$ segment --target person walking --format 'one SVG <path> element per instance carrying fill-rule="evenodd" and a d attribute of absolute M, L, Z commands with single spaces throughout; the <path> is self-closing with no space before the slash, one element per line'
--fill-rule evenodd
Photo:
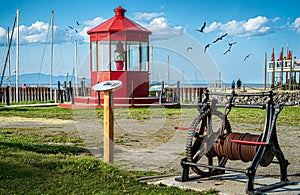
<path fill-rule="evenodd" d="M 238 78 L 237 83 L 237 89 L 241 89 L 242 82 L 241 82 L 240 78 Z"/>
<path fill-rule="evenodd" d="M 235 88 L 235 82 L 236 81 L 232 80 L 231 87 L 234 91 Z"/>

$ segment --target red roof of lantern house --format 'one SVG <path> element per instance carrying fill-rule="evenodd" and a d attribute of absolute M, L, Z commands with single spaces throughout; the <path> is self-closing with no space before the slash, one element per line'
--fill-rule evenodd
<path fill-rule="evenodd" d="M 123 34 L 125 35 L 118 36 L 119 39 L 134 40 L 141 40 L 148 41 L 148 38 L 151 33 L 151 31 L 150 31 L 133 21 L 127 18 L 124 13 L 126 12 L 126 10 L 120 6 L 118 8 L 114 9 L 115 15 L 115 16 L 95 27 L 87 32 L 90 36 L 91 41 L 106 39 L 107 39 L 107 36 L 117 32 L 123 31 L 127 33 L 127 35 Z M 92 36 L 94 34 L 97 36 Z"/>

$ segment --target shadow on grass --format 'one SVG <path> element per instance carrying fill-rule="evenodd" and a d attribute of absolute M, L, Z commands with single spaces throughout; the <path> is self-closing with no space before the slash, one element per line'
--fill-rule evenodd
<path fill-rule="evenodd" d="M 60 154 L 58 153 L 65 154 L 76 154 L 81 153 L 86 151 L 84 148 L 73 146 L 56 145 L 42 144 L 28 144 L 18 143 L 4 142 L 0 142 L 0 146 L 4 147 L 8 147 L 23 150 L 30 151 L 43 154 Z"/>
<path fill-rule="evenodd" d="M 48 173 L 45 171 L 47 170 L 39 171 L 40 169 L 28 166 L 26 166 L 14 163 L 0 162 L 1 169 L 0 174 L 0 181 L 1 179 L 3 183 L 4 180 L 14 180 L 18 178 L 20 179 L 21 178 L 25 179 L 26 178 L 33 178 L 37 176 L 41 177 L 41 176 L 45 177 Z"/>

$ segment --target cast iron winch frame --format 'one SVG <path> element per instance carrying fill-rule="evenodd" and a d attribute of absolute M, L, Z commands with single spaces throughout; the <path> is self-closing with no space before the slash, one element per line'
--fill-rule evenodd
<path fill-rule="evenodd" d="M 288 160 L 286 160 L 282 151 L 279 146 L 276 129 L 276 121 L 280 112 L 286 104 L 276 104 L 274 101 L 274 95 L 276 95 L 273 91 L 251 94 L 236 94 L 234 90 L 230 94 L 218 93 L 205 90 L 203 101 L 201 93 L 197 107 L 199 113 L 190 126 L 186 143 L 186 157 L 181 160 L 182 172 L 181 177 L 175 179 L 181 182 L 190 180 L 189 173 L 190 168 L 197 174 L 204 177 L 223 174 L 227 171 L 245 173 L 248 179 L 246 187 L 246 194 L 259 194 L 266 191 L 295 183 L 288 180 L 287 175 L 287 168 L 289 164 Z M 255 141 L 249 141 L 240 139 L 241 137 L 245 137 L 249 134 L 238 134 L 233 132 L 229 121 L 227 117 L 230 112 L 232 107 L 243 108 L 258 108 L 266 110 L 264 129 L 262 134 L 255 137 Z M 249 145 L 253 148 L 255 146 L 253 158 L 244 161 L 251 161 L 251 166 L 246 169 L 231 168 L 225 167 L 227 161 L 233 158 L 234 154 L 229 157 L 220 151 L 216 152 L 217 148 L 225 146 L 217 142 L 222 142 L 227 141 L 226 137 L 230 137 L 231 134 L 233 138 L 240 137 L 237 139 L 230 138 L 230 143 L 235 144 L 235 148 L 239 147 L 238 154 L 239 152 L 241 157 L 241 147 L 244 145 Z M 256 171 L 259 165 L 265 167 L 272 163 L 278 163 L 280 167 L 280 182 L 263 186 L 259 188 L 254 189 L 254 182 Z M 251 96 L 268 97 L 267 103 L 250 105 L 234 104 L 233 101 L 236 96 Z M 218 104 L 217 100 L 214 99 L 210 100 L 210 95 L 223 95 L 230 96 L 229 102 L 225 105 Z M 218 131 L 214 132 L 211 124 L 213 115 L 219 117 L 222 122 L 221 128 Z M 208 164 L 204 164 L 196 163 L 205 155 L 208 161 Z M 221 107 L 225 107 L 225 112 L 223 113 L 217 109 Z M 213 158 L 217 158 L 217 165 L 213 165 Z M 199 168 L 208 168 L 208 171 L 204 171 Z M 275 156 L 278 161 L 272 161 Z"/>

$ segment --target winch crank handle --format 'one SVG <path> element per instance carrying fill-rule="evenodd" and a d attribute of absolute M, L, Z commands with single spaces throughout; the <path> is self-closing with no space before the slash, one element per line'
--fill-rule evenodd
<path fill-rule="evenodd" d="M 232 105 L 233 99 L 235 95 L 235 91 L 233 89 L 230 96 L 230 99 L 228 103 L 226 104 L 225 113 L 227 116 L 229 114 L 233 105 L 233 103 Z M 227 110 L 228 108 L 228 112 Z"/>

